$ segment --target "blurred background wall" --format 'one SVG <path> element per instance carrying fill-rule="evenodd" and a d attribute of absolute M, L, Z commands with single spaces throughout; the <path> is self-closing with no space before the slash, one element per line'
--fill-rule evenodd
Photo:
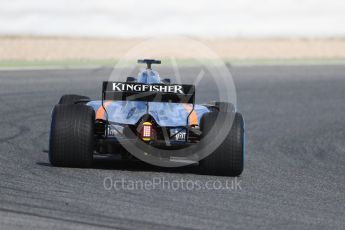
<path fill-rule="evenodd" d="M 279 38 L 304 37 L 308 38 L 343 37 L 345 33 L 345 1 L 339 0 L 216 0 L 172 0 L 168 1 L 146 0 L 18 0 L 0 0 L 0 35 L 26 35 L 108 37 L 147 37 L 161 35 L 186 35 L 210 38 L 228 37 L 239 38 Z"/>

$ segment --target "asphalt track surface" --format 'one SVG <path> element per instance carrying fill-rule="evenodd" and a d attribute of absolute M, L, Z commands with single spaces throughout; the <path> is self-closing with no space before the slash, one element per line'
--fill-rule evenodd
<path fill-rule="evenodd" d="M 47 153 L 50 111 L 61 95 L 67 93 L 81 93 L 95 98 L 100 96 L 100 81 L 107 80 L 110 69 L 0 71 L 0 112 L 1 116 L 0 149 L 0 229 L 87 229 L 106 229 L 110 228 L 133 229 L 344 229 L 345 219 L 345 66 L 330 66 L 236 67 L 231 69 L 237 87 L 238 105 L 246 120 L 247 148 L 244 172 L 232 188 L 229 182 L 236 182 L 233 178 L 200 175 L 196 166 L 171 170 L 138 163 L 117 162 L 113 159 L 97 159 L 93 169 L 54 168 L 49 164 Z M 126 185 L 135 180 L 150 181 L 155 178 L 171 182 L 175 180 L 198 181 L 203 185 L 208 181 L 219 181 L 223 186 L 228 180 L 228 188 L 222 189 L 170 188 L 159 186 L 151 190 L 124 188 L 107 190 L 104 186 L 104 180 L 107 176 L 114 180 L 124 178 Z"/>

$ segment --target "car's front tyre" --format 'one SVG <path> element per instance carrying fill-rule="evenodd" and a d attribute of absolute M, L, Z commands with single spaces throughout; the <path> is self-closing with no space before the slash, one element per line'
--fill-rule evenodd
<path fill-rule="evenodd" d="M 81 100 L 90 100 L 90 98 L 86 96 L 71 94 L 67 94 L 69 95 L 63 95 L 60 99 L 58 103 L 59 104 L 75 104 L 77 102 Z"/>

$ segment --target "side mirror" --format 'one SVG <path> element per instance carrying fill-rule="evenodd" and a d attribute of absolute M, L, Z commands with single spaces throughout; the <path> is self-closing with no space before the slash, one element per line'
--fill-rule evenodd
<path fill-rule="evenodd" d="M 172 81 L 168 78 L 164 79 L 161 81 L 165 84 L 170 84 L 171 82 Z"/>
<path fill-rule="evenodd" d="M 138 80 L 134 77 L 127 77 L 126 83 L 127 82 L 135 82 Z"/>

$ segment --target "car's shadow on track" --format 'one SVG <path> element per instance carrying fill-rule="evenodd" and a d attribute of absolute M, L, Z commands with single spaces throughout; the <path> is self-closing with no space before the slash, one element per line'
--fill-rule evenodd
<path fill-rule="evenodd" d="M 100 159 L 96 159 L 94 163 L 94 168 L 101 169 L 109 170 L 110 169 L 118 170 L 133 171 L 139 171 L 156 172 L 177 173 L 184 173 L 201 174 L 201 173 L 198 166 L 197 165 L 193 165 L 174 168 L 168 167 L 160 167 L 151 165 L 141 161 L 134 161 L 118 160 Z"/>
<path fill-rule="evenodd" d="M 192 165 L 174 168 L 160 167 L 151 165 L 141 161 L 135 160 L 137 161 L 131 160 L 120 160 L 110 156 L 108 157 L 95 157 L 94 162 L 92 168 L 100 170 L 118 170 L 127 171 L 156 172 L 173 173 L 186 174 L 184 173 L 191 174 L 196 174 L 201 175 L 203 174 L 197 165 Z M 49 167 L 54 167 L 50 163 L 44 162 L 36 162 L 37 165 Z"/>

